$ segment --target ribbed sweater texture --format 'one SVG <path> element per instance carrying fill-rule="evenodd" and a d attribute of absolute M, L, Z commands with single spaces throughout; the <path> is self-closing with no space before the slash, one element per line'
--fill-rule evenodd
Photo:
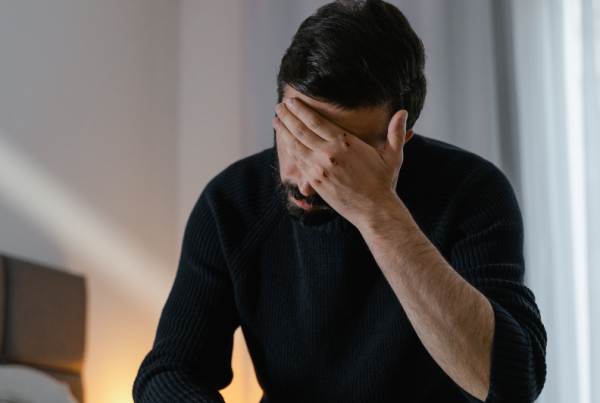
<path fill-rule="evenodd" d="M 359 231 L 341 216 L 317 227 L 304 227 L 289 216 L 276 193 L 274 174 L 275 150 L 269 149 L 232 164 L 207 185 L 192 212 L 185 231 L 180 263 L 172 289 L 162 313 L 153 347 L 143 361 L 134 384 L 133 395 L 136 403 L 224 402 L 219 392 L 233 380 L 231 364 L 234 331 L 241 326 L 263 392 L 261 403 L 296 403 L 479 402 L 447 376 L 424 348 L 399 301 L 375 261 Z M 462 149 L 417 134 L 405 145 L 397 192 L 422 231 L 454 269 L 490 301 L 495 315 L 489 394 L 485 402 L 533 402 L 542 390 L 546 374 L 546 335 L 533 294 L 524 284 L 523 231 L 521 215 L 513 189 L 501 171 L 488 161 Z"/>

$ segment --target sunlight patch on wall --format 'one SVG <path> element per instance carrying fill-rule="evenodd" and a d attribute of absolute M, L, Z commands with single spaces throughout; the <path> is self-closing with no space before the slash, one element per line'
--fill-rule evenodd
<path fill-rule="evenodd" d="M 72 189 L 66 186 L 46 169 L 20 152 L 7 141 L 7 137 L 0 132 L 0 198 L 15 210 L 19 212 L 57 244 L 67 258 L 72 257 L 77 260 L 91 263 L 85 268 L 95 270 L 95 273 L 154 312 L 160 312 L 164 304 L 173 280 L 167 273 L 169 264 L 145 248 L 108 218 L 93 208 Z"/>

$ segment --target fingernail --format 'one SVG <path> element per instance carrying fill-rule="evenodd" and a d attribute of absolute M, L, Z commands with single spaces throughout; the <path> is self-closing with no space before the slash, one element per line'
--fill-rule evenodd
<path fill-rule="evenodd" d="M 286 103 L 289 108 L 291 108 L 292 107 L 294 103 L 294 99 L 293 98 L 289 98 L 291 99 L 288 99 Z"/>
<path fill-rule="evenodd" d="M 277 128 L 280 122 L 280 119 L 277 117 L 273 119 L 272 123 L 274 128 Z"/>
<path fill-rule="evenodd" d="M 282 107 L 282 105 L 281 104 L 277 104 L 275 108 L 276 113 L 279 113 Z"/>

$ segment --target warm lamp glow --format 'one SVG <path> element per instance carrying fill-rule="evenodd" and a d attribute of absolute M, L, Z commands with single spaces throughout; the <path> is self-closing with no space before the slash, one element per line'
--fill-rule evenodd
<path fill-rule="evenodd" d="M 107 402 L 114 403 L 133 403 L 133 398 L 131 397 L 131 393 L 126 394 L 121 390 L 111 390 L 107 393 L 108 397 L 108 398 Z"/>

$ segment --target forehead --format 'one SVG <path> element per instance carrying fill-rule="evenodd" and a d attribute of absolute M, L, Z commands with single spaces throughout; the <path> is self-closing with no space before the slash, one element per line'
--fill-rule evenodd
<path fill-rule="evenodd" d="M 333 105 L 315 100 L 304 95 L 286 84 L 282 103 L 291 98 L 297 98 L 326 119 L 371 145 L 376 146 L 385 141 L 389 122 L 391 118 L 389 109 L 384 107 L 368 108 L 360 108 L 348 110 L 337 108 Z"/>

